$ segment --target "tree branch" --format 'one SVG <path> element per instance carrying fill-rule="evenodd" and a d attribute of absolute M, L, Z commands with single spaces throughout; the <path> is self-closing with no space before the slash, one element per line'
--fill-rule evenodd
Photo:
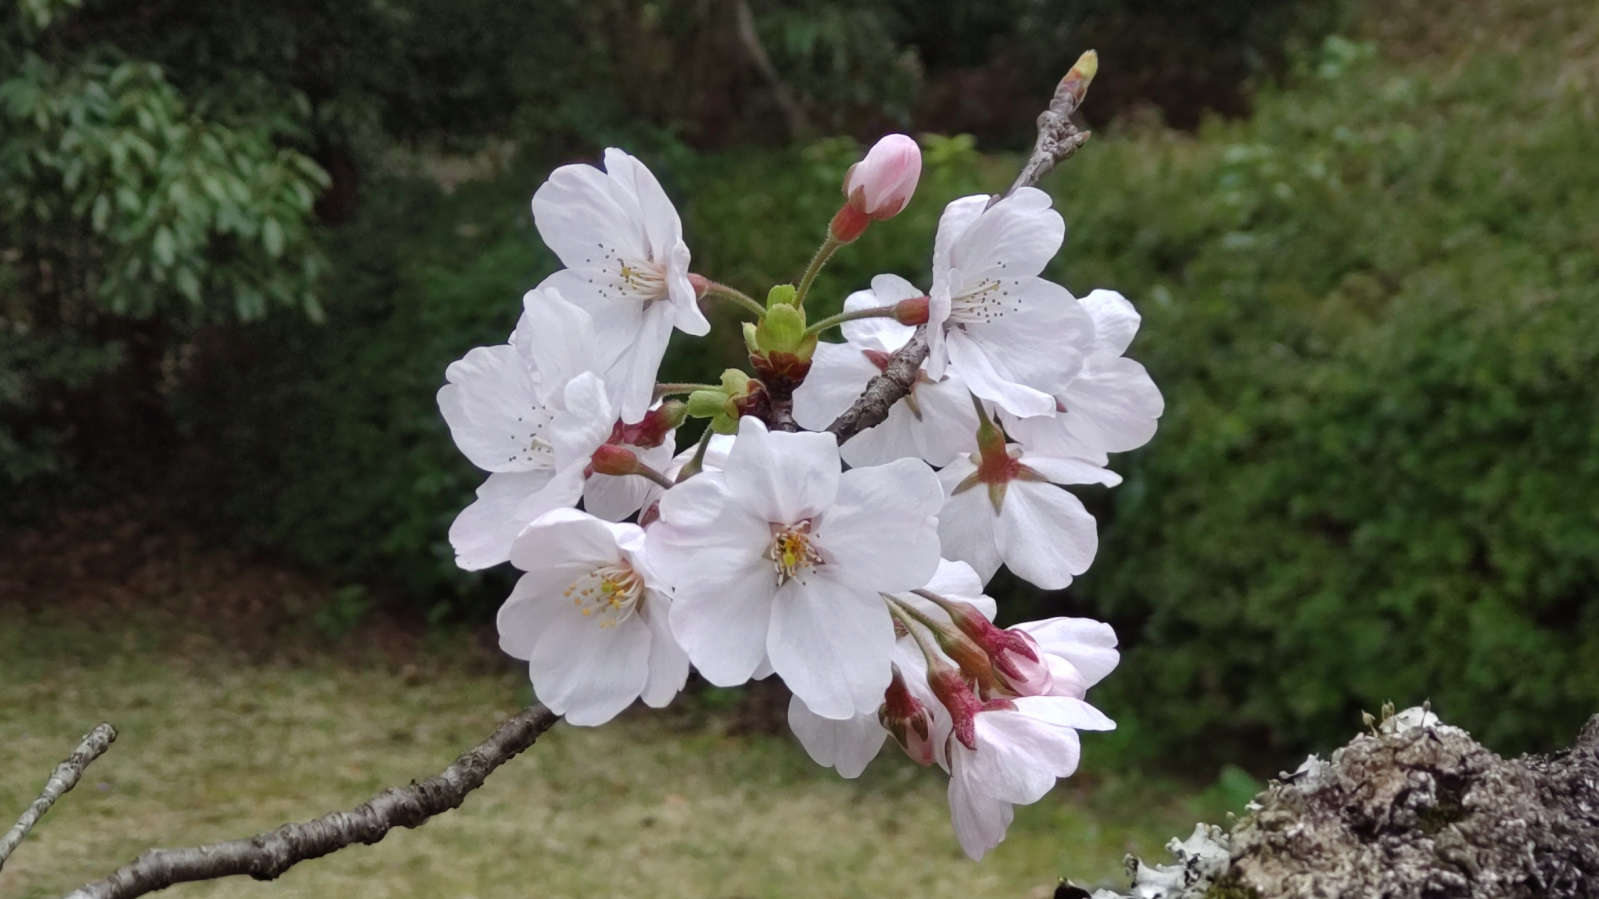
<path fill-rule="evenodd" d="M 356 843 L 375 844 L 395 827 L 417 828 L 434 816 L 459 807 L 468 794 L 480 787 L 494 770 L 529 747 L 559 719 L 542 704 L 536 704 L 501 723 L 492 737 L 459 757 L 440 774 L 405 788 L 386 788 L 370 801 L 349 811 L 336 811 L 310 821 L 284 825 L 276 830 L 247 838 L 192 848 L 149 850 L 105 879 L 78 888 L 68 899 L 132 899 L 180 883 L 246 874 L 258 880 L 273 880 L 299 862 L 324 856 Z"/>
<path fill-rule="evenodd" d="M 1070 118 L 1085 98 L 1088 87 L 1097 70 L 1097 54 L 1091 50 L 1084 53 L 1058 85 L 1049 106 L 1037 119 L 1038 132 L 1034 149 L 1010 188 L 990 199 L 990 206 L 1021 188 L 1034 186 L 1060 163 L 1074 154 L 1091 137 L 1091 132 L 1079 130 Z M 884 421 L 893 405 L 908 394 L 928 353 L 926 329 L 925 325 L 917 327 L 911 339 L 892 356 L 883 373 L 871 379 L 860 398 L 828 427 L 841 445 L 859 433 Z"/>
<path fill-rule="evenodd" d="M 60 797 L 74 788 L 88 766 L 105 752 L 118 736 L 115 728 L 108 723 L 101 723 L 84 736 L 79 745 L 68 758 L 61 762 L 52 773 L 41 794 L 23 813 L 19 820 L 0 840 L 0 868 L 5 862 L 25 838 L 33 827 Z"/>

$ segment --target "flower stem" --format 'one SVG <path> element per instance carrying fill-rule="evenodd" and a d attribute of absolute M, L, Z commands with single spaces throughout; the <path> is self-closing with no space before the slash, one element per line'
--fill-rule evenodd
<path fill-rule="evenodd" d="M 802 308 L 807 295 L 818 273 L 834 253 L 844 244 L 833 237 L 830 230 L 827 238 L 819 248 L 807 267 L 797 288 L 795 305 Z"/>
<path fill-rule="evenodd" d="M 677 483 L 681 483 L 703 470 L 704 459 L 714 430 L 707 423 L 696 446 L 694 454 L 690 461 L 681 468 L 677 476 Z"/>
<path fill-rule="evenodd" d="M 928 662 L 930 671 L 937 662 L 942 661 L 942 653 L 927 642 L 927 637 L 914 624 L 921 624 L 925 627 L 929 627 L 926 617 L 910 607 L 883 593 L 891 616 L 900 622 L 912 637 Z"/>
<path fill-rule="evenodd" d="M 717 282 L 710 282 L 706 289 L 706 296 L 716 296 L 734 303 L 753 313 L 759 318 L 764 317 L 766 311 L 763 305 L 746 294 L 730 286 Z"/>
<path fill-rule="evenodd" d="M 688 394 L 698 390 L 716 390 L 721 389 L 721 385 L 677 382 L 657 383 L 654 389 L 654 397 L 658 399 L 670 395 Z"/>
<path fill-rule="evenodd" d="M 805 337 L 818 334 L 830 327 L 846 322 L 870 318 L 894 318 L 896 313 L 896 307 L 891 305 L 844 312 L 825 318 L 808 327 L 805 331 Z"/>
<path fill-rule="evenodd" d="M 640 462 L 637 467 L 634 473 L 639 475 L 645 477 L 663 488 L 669 489 L 674 485 L 674 481 L 661 472 L 647 465 Z"/>

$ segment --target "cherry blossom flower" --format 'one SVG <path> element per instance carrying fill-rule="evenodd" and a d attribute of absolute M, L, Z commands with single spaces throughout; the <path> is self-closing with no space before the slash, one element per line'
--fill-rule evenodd
<path fill-rule="evenodd" d="M 947 464 L 959 454 L 974 450 L 978 421 L 965 384 L 951 372 L 935 382 L 923 369 L 908 395 L 891 406 L 888 417 L 877 426 L 864 430 L 840 447 L 843 458 L 852 466 L 876 465 L 907 457 L 920 458 L 937 467 Z M 853 320 L 842 324 L 846 344 L 818 343 L 807 379 L 794 394 L 794 417 L 801 426 L 822 431 L 859 397 L 870 379 L 881 373 L 892 355 L 910 339 L 914 329 L 886 317 Z M 872 280 L 872 289 L 851 294 L 844 303 L 845 312 L 884 306 L 921 296 L 920 290 L 896 275 L 879 275 Z"/>
<path fill-rule="evenodd" d="M 1050 684 L 1044 695 L 1084 698 L 1087 690 L 1111 672 L 1119 662 L 1116 633 L 1108 624 L 1090 619 L 1058 617 L 1040 621 L 1024 622 L 1012 627 L 1009 631 L 1024 632 L 1034 640 L 1049 668 Z"/>
<path fill-rule="evenodd" d="M 1075 773 L 1080 757 L 1078 730 L 1114 730 L 1114 722 L 1086 703 L 1070 697 L 1022 697 L 990 702 L 973 716 L 973 744 L 951 739 L 949 753 L 950 782 L 948 796 L 954 826 L 963 851 L 977 861 L 1002 840 L 1013 816 L 1012 805 L 1035 803 L 1052 789 L 1057 779 Z"/>
<path fill-rule="evenodd" d="M 1031 451 L 1048 455 L 1081 457 L 1105 464 L 1109 452 L 1123 452 L 1143 446 L 1154 435 L 1165 401 L 1143 365 L 1123 356 L 1139 325 L 1139 315 L 1130 303 L 1115 291 L 1095 290 L 1080 301 L 1094 321 L 1095 341 L 1079 372 L 1057 396 L 1056 414 L 1026 418 L 1002 415 L 1007 432 Z"/>
<path fill-rule="evenodd" d="M 943 497 L 936 478 L 923 462 L 908 459 L 842 473 L 836 442 L 831 434 L 769 433 L 757 419 L 745 417 L 722 472 L 703 472 L 666 491 L 659 504 L 660 520 L 649 528 L 649 559 L 674 587 L 673 630 L 695 665 L 711 683 L 726 687 L 746 682 L 765 658 L 810 710 L 825 718 L 844 719 L 878 708 L 889 679 L 894 627 L 880 593 L 913 589 L 930 579 L 939 560 L 935 513 Z"/>
<path fill-rule="evenodd" d="M 607 443 L 617 418 L 599 376 L 586 371 L 565 384 L 560 407 L 554 410 L 543 432 L 548 448 L 547 460 L 541 468 L 512 472 L 495 472 L 477 489 L 477 500 L 461 512 L 452 525 L 449 536 L 460 567 L 470 570 L 485 568 L 509 560 L 512 543 L 523 528 L 551 510 L 575 505 L 583 495 L 587 467 L 595 451 Z"/>
<path fill-rule="evenodd" d="M 581 164 L 558 167 L 533 196 L 533 215 L 540 234 L 566 267 L 544 281 L 593 316 L 606 367 L 601 374 L 619 386 L 621 418 L 630 423 L 638 420 L 649 407 L 657 373 L 673 327 L 693 335 L 708 334 L 709 324 L 698 307 L 696 293 L 689 280 L 690 253 L 682 238 L 681 220 L 658 181 L 640 161 L 618 149 L 607 149 L 604 155 L 605 170 Z"/>
<path fill-rule="evenodd" d="M 1087 461 L 1026 453 L 1022 446 L 996 438 L 977 453 L 957 459 L 938 474 L 948 497 L 939 517 L 939 534 L 945 556 L 969 563 L 986 582 L 1003 562 L 1018 576 L 1044 589 L 1062 589 L 1089 567 L 1097 550 L 1096 522 L 1074 495 L 1054 485 L 1097 484 L 1113 486 L 1121 481 L 1117 474 Z"/>
<path fill-rule="evenodd" d="M 526 571 L 497 615 L 501 647 L 508 654 L 527 661 L 532 684 L 541 701 L 575 725 L 602 725 L 640 697 L 651 707 L 664 707 L 685 685 L 689 669 L 688 659 L 671 635 L 668 622 L 671 599 L 645 560 L 643 530 L 636 525 L 607 523 L 577 510 L 559 509 L 542 516 L 519 535 L 510 553 L 513 564 Z"/>
<path fill-rule="evenodd" d="M 1018 416 L 1051 414 L 1056 406 L 1054 395 L 1077 373 L 1094 340 L 1093 324 L 1086 310 L 1063 287 L 1038 277 L 1064 240 L 1064 221 L 1051 207 L 1048 195 L 1034 188 L 1022 188 L 988 207 L 989 197 L 980 195 L 955 200 L 944 210 L 936 236 L 930 302 L 928 374 L 937 380 L 950 368 L 975 394 Z"/>

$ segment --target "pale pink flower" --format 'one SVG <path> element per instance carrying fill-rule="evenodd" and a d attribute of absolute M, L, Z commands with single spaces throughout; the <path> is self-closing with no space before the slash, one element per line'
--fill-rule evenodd
<path fill-rule="evenodd" d="M 722 472 L 705 471 L 666 491 L 659 504 L 660 519 L 649 528 L 650 561 L 674 585 L 673 629 L 695 665 L 711 683 L 726 687 L 746 682 L 765 659 L 813 712 L 825 718 L 845 719 L 877 708 L 889 680 L 889 659 L 894 643 L 892 622 L 880 593 L 911 589 L 926 582 L 936 569 L 938 556 L 935 513 L 943 497 L 936 478 L 923 462 L 910 460 L 844 472 L 832 434 L 770 433 L 757 419 L 745 417 Z"/>
<path fill-rule="evenodd" d="M 514 657 L 527 660 L 531 680 L 540 701 L 575 725 L 603 724 L 641 697 L 650 707 L 664 707 L 685 685 L 690 663 L 671 635 L 667 615 L 672 601 L 644 558 L 644 531 L 635 525 L 608 523 L 573 509 L 559 509 L 542 516 L 521 533 L 511 550 L 511 561 L 526 571 L 496 617 L 502 649 Z"/>
<path fill-rule="evenodd" d="M 1057 411 L 1050 415 L 1022 418 L 1001 414 L 1008 433 L 1031 451 L 1047 455 L 1081 457 L 1105 464 L 1108 453 L 1132 450 L 1144 445 L 1154 434 L 1164 407 L 1163 397 L 1142 364 L 1123 356 L 1139 325 L 1139 314 L 1125 298 L 1111 290 L 1095 290 L 1080 301 L 1094 321 L 1095 341 L 1080 370 L 1056 396 Z"/>
<path fill-rule="evenodd" d="M 884 422 L 863 431 L 841 446 L 842 457 L 852 466 L 876 465 L 907 457 L 918 457 L 935 466 L 943 466 L 960 454 L 974 450 L 978 422 L 966 385 L 952 372 L 935 381 L 922 371 L 906 396 L 894 404 Z M 885 317 L 844 322 L 845 344 L 818 343 L 808 376 L 794 394 L 794 418 L 803 428 L 823 430 L 858 399 L 869 381 L 882 372 L 890 356 L 908 341 L 915 328 Z M 851 294 L 843 305 L 845 311 L 884 306 L 921 296 L 920 290 L 896 275 L 879 275 L 872 280 L 872 289 Z"/>
<path fill-rule="evenodd" d="M 1097 550 L 1097 525 L 1078 498 L 1056 484 L 1098 484 L 1113 486 L 1121 481 L 1117 474 L 1086 461 L 1026 453 L 1018 443 L 1003 447 L 1004 457 L 983 465 L 979 454 L 958 458 L 938 474 L 948 497 L 939 516 L 939 533 L 945 557 L 969 563 L 986 582 L 1003 562 L 1018 576 L 1044 589 L 1062 589 L 1089 567 Z"/>
<path fill-rule="evenodd" d="M 944 209 L 936 236 L 930 301 L 928 374 L 937 380 L 949 369 L 959 376 L 973 393 L 1017 416 L 1052 414 L 1056 407 L 1054 394 L 1068 384 L 1092 346 L 1095 332 L 1088 312 L 1063 287 L 1038 277 L 1064 240 L 1064 222 L 1043 191 L 1023 187 L 989 207 L 989 196 L 959 198 Z"/>
<path fill-rule="evenodd" d="M 605 171 L 586 165 L 566 165 L 555 170 L 531 201 L 535 223 L 543 239 L 566 267 L 544 281 L 593 316 L 604 362 L 606 379 L 618 385 L 621 417 L 626 422 L 636 422 L 649 407 L 658 370 L 673 327 L 695 336 L 708 333 L 709 328 L 689 279 L 690 253 L 682 238 L 681 220 L 658 181 L 640 161 L 618 149 L 605 151 Z"/>

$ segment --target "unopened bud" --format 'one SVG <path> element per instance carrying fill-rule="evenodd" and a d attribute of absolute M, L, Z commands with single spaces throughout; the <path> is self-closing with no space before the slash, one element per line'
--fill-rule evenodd
<path fill-rule="evenodd" d="M 771 288 L 768 294 L 766 305 L 768 309 L 781 305 L 796 306 L 798 301 L 797 289 L 791 284 L 780 284 Z"/>
<path fill-rule="evenodd" d="M 899 324 L 912 326 L 926 324 L 930 318 L 930 297 L 922 296 L 900 301 L 895 304 L 893 317 Z"/>
<path fill-rule="evenodd" d="M 740 415 L 740 401 L 748 397 L 752 390 L 760 385 L 746 373 L 735 369 L 724 370 L 719 387 L 696 390 L 689 394 L 684 410 L 686 414 L 693 417 L 710 419 L 710 425 L 716 433 L 725 434 L 736 433 L 738 419 Z"/>
<path fill-rule="evenodd" d="M 924 766 L 930 765 L 935 759 L 935 747 L 932 740 L 932 717 L 929 711 L 909 690 L 897 665 L 892 668 L 891 684 L 885 693 L 885 701 L 878 714 L 880 724 L 891 734 L 913 760 Z"/>
<path fill-rule="evenodd" d="M 953 726 L 953 735 L 961 744 L 974 751 L 977 747 L 975 732 L 975 715 L 982 710 L 983 704 L 972 691 L 958 670 L 935 659 L 929 659 L 928 684 L 934 695 L 950 713 Z"/>
<path fill-rule="evenodd" d="M 651 410 L 636 424 L 624 426 L 618 442 L 640 447 L 651 448 L 661 446 L 672 431 L 681 425 L 688 415 L 688 408 L 684 402 L 676 400 L 668 400 Z"/>
<path fill-rule="evenodd" d="M 635 453 L 631 450 L 615 444 L 605 444 L 596 449 L 592 455 L 589 467 L 593 473 L 618 476 L 634 474 L 640 470 L 640 463 Z"/>
<path fill-rule="evenodd" d="M 846 174 L 843 189 L 848 205 L 873 220 L 884 220 L 896 215 L 905 207 L 915 190 L 920 176 L 922 163 L 920 150 L 914 139 L 902 134 L 891 134 L 878 141 L 861 161 L 852 166 Z"/>

